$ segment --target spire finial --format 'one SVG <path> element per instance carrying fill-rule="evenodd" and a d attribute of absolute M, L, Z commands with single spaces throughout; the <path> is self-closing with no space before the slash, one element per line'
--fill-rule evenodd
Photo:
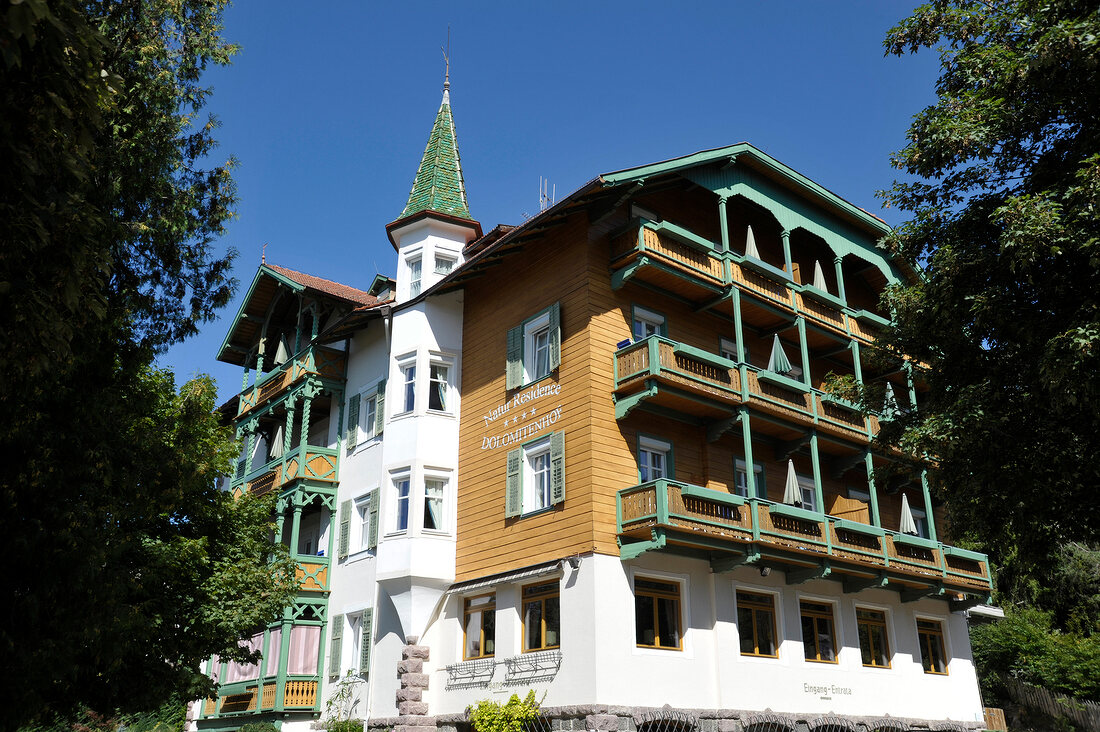
<path fill-rule="evenodd" d="M 262 247 L 261 264 L 264 265 L 266 264 L 266 248 L 268 244 L 265 242 Z"/>
<path fill-rule="evenodd" d="M 449 71 L 450 39 L 450 27 L 448 24 L 447 35 L 447 43 L 445 48 L 441 46 L 445 62 L 445 75 L 444 90 L 448 91 L 450 86 L 449 79 Z"/>

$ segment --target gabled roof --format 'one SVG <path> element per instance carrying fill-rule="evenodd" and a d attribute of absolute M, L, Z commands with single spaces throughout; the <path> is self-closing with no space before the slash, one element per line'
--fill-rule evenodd
<path fill-rule="evenodd" d="M 284 307 L 275 302 L 280 293 L 311 294 L 322 299 L 339 301 L 347 304 L 351 308 L 374 305 L 381 301 L 364 291 L 339 283 L 279 266 L 266 264 L 260 266 L 218 352 L 217 360 L 243 366 L 250 350 L 260 338 L 264 323 L 272 306 Z"/>
<path fill-rule="evenodd" d="M 428 142 L 406 205 L 398 219 L 404 219 L 424 211 L 431 211 L 463 219 L 471 219 L 466 196 L 449 97 L 449 89 L 445 89 L 440 107 L 434 122 Z"/>

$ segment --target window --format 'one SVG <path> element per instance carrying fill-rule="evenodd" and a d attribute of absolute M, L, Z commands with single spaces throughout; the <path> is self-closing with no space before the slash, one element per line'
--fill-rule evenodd
<path fill-rule="evenodd" d="M 944 638 L 941 624 L 937 621 L 919 619 L 916 621 L 921 655 L 922 665 L 925 673 L 946 675 L 948 672 L 946 662 L 946 656 L 944 648 Z"/>
<path fill-rule="evenodd" d="M 736 341 L 725 338 L 720 338 L 719 351 L 720 356 L 735 362 L 739 361 L 737 354 L 737 346 Z M 748 361 L 747 354 L 745 360 Z"/>
<path fill-rule="evenodd" d="M 742 591 L 737 591 L 737 617 L 741 654 L 753 656 L 777 657 L 776 628 L 775 620 L 774 597 L 768 594 Z"/>
<path fill-rule="evenodd" d="M 415 395 L 416 365 L 414 361 L 410 361 L 400 366 L 402 377 L 403 388 L 402 397 L 403 413 L 409 413 L 415 410 Z"/>
<path fill-rule="evenodd" d="M 559 305 L 556 303 L 548 308 L 509 330 L 507 336 L 507 355 L 506 388 L 513 389 L 538 380 L 548 375 L 560 365 L 560 346 L 561 342 Z"/>
<path fill-rule="evenodd" d="M 452 271 L 457 261 L 455 257 L 445 256 L 437 253 L 435 257 L 434 274 L 445 275 Z"/>
<path fill-rule="evenodd" d="M 671 444 L 640 436 L 638 449 L 639 473 L 640 482 L 644 483 L 648 481 L 673 477 L 671 461 Z"/>
<path fill-rule="evenodd" d="M 372 516 L 377 516 L 372 510 L 373 505 L 372 494 L 359 498 L 355 503 L 355 507 L 358 526 L 358 541 L 357 546 L 358 550 L 363 550 L 371 548 L 375 545 L 376 539 L 372 537 Z M 377 525 L 375 522 L 373 530 L 375 536 L 377 531 Z"/>
<path fill-rule="evenodd" d="M 800 601 L 801 622 L 805 659 L 812 661 L 827 662 L 836 663 L 835 646 L 835 632 L 832 607 L 828 603 Z"/>
<path fill-rule="evenodd" d="M 408 529 L 409 509 L 410 476 L 406 474 L 394 478 L 395 499 L 394 531 L 403 532 Z"/>
<path fill-rule="evenodd" d="M 372 395 L 363 400 L 363 418 L 360 424 L 360 437 L 365 440 L 374 437 L 377 418 L 377 399 L 376 395 Z"/>
<path fill-rule="evenodd" d="M 409 297 L 414 298 L 420 294 L 422 282 L 422 262 L 421 257 L 417 256 L 408 260 L 409 276 Z"/>
<path fill-rule="evenodd" d="M 495 654 L 495 594 L 489 594 L 464 600 L 464 660 L 491 657 Z"/>
<path fill-rule="evenodd" d="M 911 505 L 910 510 L 917 531 L 917 535 L 923 538 L 929 538 L 927 515 L 924 509 L 912 508 Z"/>
<path fill-rule="evenodd" d="M 351 656 L 345 665 L 345 670 L 362 675 L 368 674 L 372 639 L 372 623 L 373 609 L 367 609 L 358 614 L 350 614 L 346 616 L 347 624 L 349 631 Z M 333 629 L 332 648 L 335 656 L 330 663 L 330 675 L 339 675 L 340 659 L 343 643 L 336 627 L 338 622 L 342 627 L 345 616 L 337 615 L 332 624 Z"/>
<path fill-rule="evenodd" d="M 749 490 L 747 468 L 747 463 L 743 460 L 739 459 L 735 459 L 735 482 L 734 491 L 736 495 L 747 498 L 753 498 Z M 759 463 L 753 462 L 753 468 L 756 496 L 763 498 L 767 497 L 763 466 Z"/>
<path fill-rule="evenodd" d="M 523 652 L 544 650 L 560 647 L 559 583 L 556 581 L 524 587 L 522 592 L 523 600 Z"/>
<path fill-rule="evenodd" d="M 848 486 L 847 489 L 847 496 L 849 499 L 858 500 L 865 503 L 870 503 L 870 491 Z"/>
<path fill-rule="evenodd" d="M 523 499 L 524 513 L 540 510 L 550 506 L 550 445 L 548 437 L 531 445 L 524 450 L 524 495 Z"/>
<path fill-rule="evenodd" d="M 439 411 L 450 411 L 451 406 L 450 402 L 449 383 L 451 369 L 449 364 L 441 362 L 432 362 L 430 366 L 429 379 L 429 398 L 428 409 Z"/>
<path fill-rule="evenodd" d="M 555 432 L 547 436 L 510 451 L 507 456 L 505 517 L 510 517 L 533 513 L 550 507 L 564 501 L 564 432 Z"/>
<path fill-rule="evenodd" d="M 890 668 L 890 655 L 886 623 L 885 612 L 856 607 L 856 614 L 859 644 L 862 658 L 862 664 L 869 667 Z"/>
<path fill-rule="evenodd" d="M 680 607 L 680 588 L 679 583 L 636 577 L 634 581 L 635 603 L 636 643 L 640 647 L 680 650 L 682 646 Z"/>
<path fill-rule="evenodd" d="M 635 340 L 640 340 L 652 335 L 666 335 L 666 329 L 665 317 L 661 314 L 638 307 L 633 307 L 633 332 Z"/>
<path fill-rule="evenodd" d="M 439 478 L 426 478 L 424 484 L 424 505 L 423 528 L 430 530 L 444 530 L 444 492 L 447 481 Z"/>
<path fill-rule="evenodd" d="M 813 479 L 805 476 L 799 475 L 797 477 L 799 489 L 801 496 L 802 508 L 812 511 L 819 510 L 816 504 L 816 491 Z"/>

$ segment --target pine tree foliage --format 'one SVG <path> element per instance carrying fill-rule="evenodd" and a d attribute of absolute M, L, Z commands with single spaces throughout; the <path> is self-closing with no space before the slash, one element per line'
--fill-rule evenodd
<path fill-rule="evenodd" d="M 924 278 L 890 293 L 898 324 L 888 341 L 893 354 L 907 353 L 929 367 L 920 406 L 884 431 L 884 438 L 917 454 L 934 455 L 933 485 L 947 502 L 954 536 L 971 539 L 999 565 L 998 585 L 1009 601 L 1034 602 L 1057 566 L 1063 547 L 1071 541 L 1095 547 L 1100 537 L 1100 505 L 1093 494 L 1100 483 L 1100 273 L 1100 11 L 1096 3 L 1067 0 L 937 0 L 921 6 L 888 33 L 885 52 L 897 55 L 937 48 L 942 62 L 935 103 L 914 116 L 907 144 L 892 160 L 907 176 L 883 196 L 913 217 L 884 242 L 895 254 L 925 267 Z"/>

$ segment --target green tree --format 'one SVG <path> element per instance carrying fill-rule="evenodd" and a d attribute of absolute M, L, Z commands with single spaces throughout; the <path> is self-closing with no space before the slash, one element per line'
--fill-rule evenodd
<path fill-rule="evenodd" d="M 216 392 L 208 379 L 191 380 L 177 392 L 171 375 L 152 367 L 157 353 L 194 331 L 228 301 L 235 283 L 230 276 L 231 254 L 221 256 L 212 248 L 233 210 L 232 160 L 209 167 L 215 121 L 198 117 L 208 92 L 199 82 L 208 63 L 226 64 L 235 49 L 220 37 L 224 0 L 6 0 L 0 7 L 0 310 L 0 498 L 0 534 L 7 565 L 7 611 L 0 616 L 0 730 L 88 707 L 103 715 L 152 710 L 169 700 L 208 691 L 197 665 L 212 653 L 244 659 L 236 640 L 275 617 L 294 591 L 293 567 L 283 552 L 271 550 L 271 502 L 249 498 L 237 501 L 214 487 L 217 475 L 228 473 L 236 447 L 214 412 Z"/>
<path fill-rule="evenodd" d="M 885 430 L 882 439 L 935 458 L 932 483 L 947 503 L 953 534 L 986 550 L 999 568 L 998 586 L 1010 602 L 1035 602 L 1055 575 L 1065 545 L 1074 542 L 1095 546 L 1100 536 L 1100 509 L 1093 492 L 1100 484 L 1100 201 L 1100 11 L 1095 3 L 1066 0 L 939 0 L 923 5 L 889 32 L 884 44 L 888 55 L 937 48 L 942 62 L 935 103 L 914 116 L 906 145 L 892 160 L 908 176 L 883 195 L 888 203 L 913 214 L 885 243 L 896 255 L 925 266 L 925 277 L 890 294 L 898 325 L 887 341 L 892 354 L 908 353 L 929 366 L 919 411 L 903 416 Z M 1059 622 L 1082 615 L 1064 607 Z"/>

